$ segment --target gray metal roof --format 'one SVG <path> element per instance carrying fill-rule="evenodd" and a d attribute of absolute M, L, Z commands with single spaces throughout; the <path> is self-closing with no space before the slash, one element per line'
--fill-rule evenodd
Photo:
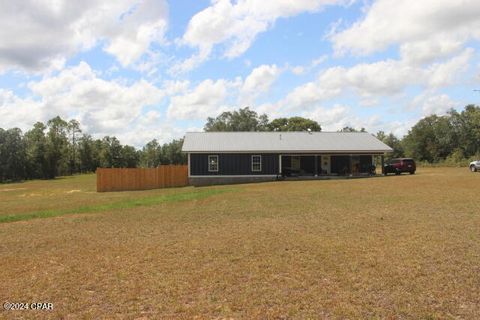
<path fill-rule="evenodd" d="M 296 153 L 301 152 L 345 153 L 352 152 L 378 153 L 391 152 L 391 148 L 369 133 L 349 132 L 242 132 L 190 132 L 185 135 L 182 151 L 187 152 L 288 152 Z"/>

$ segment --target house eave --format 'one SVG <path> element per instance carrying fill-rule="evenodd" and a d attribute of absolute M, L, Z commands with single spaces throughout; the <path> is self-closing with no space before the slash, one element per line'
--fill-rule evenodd
<path fill-rule="evenodd" d="M 237 153 L 253 153 L 276 154 L 337 154 L 377 154 L 381 155 L 381 154 L 393 152 L 393 150 L 181 150 L 185 153 L 206 154 L 216 153 L 220 154 Z"/>

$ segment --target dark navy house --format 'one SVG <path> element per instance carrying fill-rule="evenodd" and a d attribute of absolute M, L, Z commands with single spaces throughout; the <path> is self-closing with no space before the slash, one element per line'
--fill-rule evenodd
<path fill-rule="evenodd" d="M 192 132 L 185 135 L 182 151 L 188 154 L 188 169 L 190 184 L 195 185 L 202 185 L 273 180 L 289 176 L 302 177 L 358 176 L 371 174 L 374 167 L 374 156 L 380 155 L 383 163 L 383 155 L 393 150 L 370 133 L 358 132 L 208 132 Z"/>

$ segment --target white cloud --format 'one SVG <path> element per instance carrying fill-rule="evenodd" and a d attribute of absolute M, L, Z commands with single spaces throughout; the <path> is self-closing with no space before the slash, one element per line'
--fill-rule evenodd
<path fill-rule="evenodd" d="M 8 91 L 0 90 L 0 117 L 4 126 L 8 127 L 19 126 L 23 129 L 28 129 L 37 121 L 45 121 L 58 115 L 64 118 L 75 118 L 80 121 L 83 129 L 98 136 L 109 135 L 126 136 L 131 135 L 132 137 L 142 130 L 137 123 L 149 118 L 159 120 L 158 113 L 144 112 L 146 106 L 154 106 L 161 102 L 165 95 L 163 91 L 145 80 L 140 80 L 130 84 L 125 84 L 120 81 L 109 81 L 99 78 L 86 62 L 82 62 L 78 65 L 67 69 L 54 76 L 46 76 L 42 80 L 29 83 L 33 97 L 21 98 Z"/>
<path fill-rule="evenodd" d="M 167 115 L 169 119 L 181 120 L 194 119 L 205 119 L 210 116 L 214 116 L 228 108 L 225 104 L 229 88 L 232 84 L 222 79 L 215 81 L 208 79 L 198 84 L 194 89 L 183 95 L 177 95 L 170 98 L 170 104 L 167 111 Z"/>
<path fill-rule="evenodd" d="M 392 45 L 401 45 L 402 55 L 410 60 L 429 62 L 436 57 L 441 57 L 454 52 L 469 39 L 480 39 L 480 2 L 476 0 L 453 1 L 449 0 L 377 0 L 367 10 L 364 18 L 343 31 L 335 33 L 330 37 L 333 42 L 335 50 L 339 53 L 350 52 L 357 54 L 368 54 L 385 49 Z"/>
<path fill-rule="evenodd" d="M 321 125 L 323 131 L 337 131 L 348 126 L 357 129 L 365 128 L 366 131 L 370 133 L 375 134 L 380 131 L 392 133 L 398 137 L 401 137 L 406 134 L 411 127 L 415 124 L 418 118 L 414 118 L 402 121 L 396 120 L 388 120 L 379 115 L 364 116 L 357 113 L 355 111 L 351 106 L 336 104 L 332 107 L 317 107 L 310 111 L 303 113 L 302 116 L 313 119 Z"/>
<path fill-rule="evenodd" d="M 243 105 L 247 104 L 250 105 L 254 103 L 256 98 L 262 94 L 267 93 L 270 89 L 272 85 L 281 73 L 281 69 L 275 65 L 262 65 L 252 70 L 252 71 L 246 78 L 242 86 L 240 93 L 240 104 Z"/>
<path fill-rule="evenodd" d="M 445 87 L 457 83 L 458 78 L 463 71 L 467 71 L 471 60 L 474 55 L 474 50 L 471 48 L 466 48 L 458 55 L 443 63 L 436 63 L 431 65 L 426 72 L 428 79 L 428 83 L 430 87 Z"/>
<path fill-rule="evenodd" d="M 180 138 L 184 136 L 185 130 L 167 122 L 163 121 L 161 115 L 153 111 L 146 114 L 136 122 L 134 124 L 128 131 L 121 132 L 115 136 L 123 143 L 133 145 L 139 148 L 143 147 L 148 142 L 155 139 L 161 144 L 170 142 L 174 139 Z"/>
<path fill-rule="evenodd" d="M 304 116 L 313 119 L 321 124 L 323 131 L 336 131 L 348 125 L 351 125 L 351 109 L 346 106 L 337 104 L 330 108 L 318 107 L 311 111 L 303 113 Z"/>
<path fill-rule="evenodd" d="M 301 75 L 305 73 L 305 68 L 302 66 L 296 66 L 291 68 L 291 72 L 296 75 Z"/>
<path fill-rule="evenodd" d="M 334 87 L 348 87 L 356 91 L 360 96 L 367 97 L 374 95 L 392 95 L 401 92 L 406 85 L 417 81 L 417 71 L 399 61 L 393 60 L 385 60 L 369 64 L 364 63 L 356 65 L 350 68 L 346 68 L 340 67 L 328 69 L 319 78 L 320 85 L 328 84 Z"/>
<path fill-rule="evenodd" d="M 155 1 L 121 0 L 108 3 L 94 0 L 76 1 L 60 0 L 56 1 L 40 0 L 41 1 L 26 0 L 24 1 L 9 1 L 3 2 L 0 12 L 0 72 L 11 69 L 20 69 L 28 71 L 42 71 L 63 66 L 65 59 L 82 50 L 90 49 L 100 41 L 105 41 L 105 50 L 115 56 L 123 66 L 129 65 L 140 58 L 148 49 L 152 42 L 162 42 L 167 23 L 167 6 L 164 0 Z"/>
<path fill-rule="evenodd" d="M 336 4 L 344 4 L 352 1 L 340 0 L 298 0 L 294 1 L 286 0 L 239 0 L 233 3 L 229 0 L 212 0 L 211 5 L 192 17 L 180 42 L 198 49 L 199 53 L 193 56 L 174 68 L 177 70 L 186 71 L 190 70 L 208 58 L 214 46 L 224 44 L 223 55 L 228 58 L 232 58 L 240 56 L 251 46 L 258 34 L 270 29 L 277 19 L 291 17 L 304 12 L 319 12 L 325 5 Z"/>
<path fill-rule="evenodd" d="M 262 65 L 253 69 L 249 75 L 244 80 L 239 77 L 232 80 L 219 79 L 219 80 L 206 79 L 191 89 L 172 96 L 168 107 L 167 114 L 170 119 L 185 120 L 204 120 L 208 117 L 215 116 L 222 112 L 233 108 L 231 101 L 235 101 L 241 106 L 250 106 L 254 109 L 256 100 L 260 96 L 268 92 L 275 81 L 281 73 L 282 69 L 275 65 Z"/>
<path fill-rule="evenodd" d="M 391 59 L 369 63 L 362 63 L 349 67 L 336 66 L 321 71 L 316 79 L 296 87 L 276 103 L 265 103 L 257 109 L 278 116 L 288 116 L 294 114 L 301 114 L 319 121 L 325 130 L 338 130 L 346 126 L 358 128 L 364 127 L 371 132 L 376 132 L 380 130 L 390 131 L 399 136 L 404 135 L 420 116 L 433 113 L 441 114 L 451 108 L 459 105 L 444 94 L 433 94 L 438 90 L 447 88 L 452 85 L 461 83 L 460 76 L 464 75 L 468 68 L 474 55 L 474 49 L 466 48 L 456 56 L 424 66 L 405 60 L 395 60 Z M 392 121 L 388 122 L 378 115 L 368 117 L 355 115 L 350 108 L 343 105 L 336 104 L 334 99 L 341 96 L 350 100 L 355 99 L 359 105 L 377 108 L 380 113 L 388 112 L 386 107 L 378 105 L 380 101 L 385 101 L 402 106 L 408 107 L 409 94 L 407 89 L 411 87 L 420 87 L 428 93 L 410 104 L 418 106 L 411 109 L 412 118 L 400 122 Z M 323 106 L 329 102 L 335 105 L 329 108 Z"/>
<path fill-rule="evenodd" d="M 360 105 L 375 105 L 380 97 L 391 97 L 405 94 L 405 89 L 411 86 L 421 86 L 428 89 L 437 88 L 444 88 L 458 82 L 458 78 L 467 70 L 474 53 L 473 49 L 467 48 L 458 55 L 448 60 L 431 64 L 425 67 L 410 64 L 403 60 L 385 60 L 372 63 L 360 63 L 349 68 L 337 66 L 329 68 L 321 72 L 315 81 L 308 82 L 293 89 L 279 104 L 291 110 L 305 110 L 317 106 L 323 102 L 351 92 L 360 97 Z"/>
<path fill-rule="evenodd" d="M 372 97 L 395 95 L 401 93 L 407 85 L 417 83 L 419 74 L 419 70 L 415 70 L 399 61 L 393 60 L 386 60 L 368 64 L 364 63 L 356 65 L 350 68 L 340 67 L 332 67 L 327 69 L 320 73 L 317 79 L 299 86 L 292 90 L 281 103 L 286 106 L 286 108 L 294 110 L 304 110 L 316 106 L 320 103 L 346 93 L 351 90 L 367 102 L 372 100 Z"/>
<path fill-rule="evenodd" d="M 311 72 L 317 68 L 317 67 L 329 59 L 327 55 L 323 55 L 313 60 L 309 63 L 304 65 L 301 65 L 291 66 L 287 68 L 295 75 L 300 76 Z"/>
<path fill-rule="evenodd" d="M 323 131 L 337 131 L 348 126 L 357 129 L 365 128 L 369 132 L 374 134 L 381 130 L 386 130 L 390 129 L 389 125 L 378 115 L 374 115 L 366 117 L 361 117 L 357 115 L 351 107 L 344 105 L 336 104 L 332 107 L 317 107 L 312 110 L 301 114 L 305 117 L 310 118 L 320 123 Z"/>
<path fill-rule="evenodd" d="M 185 93 L 187 92 L 190 85 L 190 81 L 186 80 L 175 80 L 177 81 L 172 80 L 168 80 L 163 82 L 163 89 L 166 95 L 171 96 Z"/>
<path fill-rule="evenodd" d="M 275 104 L 270 102 L 268 103 L 264 103 L 259 105 L 252 108 L 253 109 L 259 114 L 267 114 L 270 119 L 277 118 L 285 116 L 285 111 L 280 108 L 279 104 Z"/>
<path fill-rule="evenodd" d="M 140 58 L 149 48 L 150 44 L 155 42 L 160 43 L 164 41 L 163 37 L 167 27 L 167 7 L 165 2 L 149 0 L 150 1 L 137 2 L 132 12 L 125 16 L 120 24 L 118 22 L 114 25 L 115 30 L 108 34 L 109 42 L 105 49 L 108 52 L 117 57 L 117 58 L 123 66 L 129 65 Z"/>
<path fill-rule="evenodd" d="M 445 94 L 441 94 L 441 95 L 430 97 L 423 103 L 422 110 L 424 115 L 430 115 L 432 114 L 441 115 L 445 114 L 448 110 L 458 106 L 458 103 L 452 100 L 449 96 Z"/>
<path fill-rule="evenodd" d="M 311 64 L 311 68 L 316 67 L 321 64 L 327 61 L 328 60 L 328 56 L 327 55 L 323 55 L 318 58 L 313 60 Z"/>
<path fill-rule="evenodd" d="M 440 115 L 444 115 L 450 109 L 459 107 L 460 103 L 451 99 L 447 94 L 436 94 L 433 90 L 429 90 L 417 96 L 411 101 L 410 108 L 414 110 L 420 108 L 422 116 L 428 116 L 433 114 Z"/>
<path fill-rule="evenodd" d="M 36 122 L 44 119 L 43 114 L 43 110 L 40 104 L 36 101 L 30 98 L 23 99 L 15 95 L 14 92 L 0 88 L 0 113 L 1 125 L 4 129 L 9 128 L 17 127 L 23 130 L 32 126 Z"/>
<path fill-rule="evenodd" d="M 463 47 L 463 43 L 457 39 L 451 38 L 442 39 L 441 35 L 436 37 L 431 37 L 423 40 L 412 42 L 406 42 L 400 46 L 400 54 L 403 60 L 409 64 L 416 65 L 428 64 L 440 58 L 446 58 L 452 54 L 460 51 Z"/>
<path fill-rule="evenodd" d="M 340 84 L 331 83 L 330 86 L 322 86 L 317 82 L 309 82 L 304 84 L 293 89 L 280 104 L 290 110 L 298 110 L 307 109 L 312 107 L 323 101 L 327 100 L 341 93 L 342 88 Z"/>
<path fill-rule="evenodd" d="M 281 71 L 276 65 L 262 65 L 252 70 L 252 71 L 246 78 L 242 87 L 242 91 L 250 93 L 257 92 L 267 92 L 270 88 L 273 83 L 279 75 Z"/>

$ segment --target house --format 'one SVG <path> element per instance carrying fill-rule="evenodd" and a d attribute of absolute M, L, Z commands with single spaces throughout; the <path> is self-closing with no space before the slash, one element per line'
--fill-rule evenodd
<path fill-rule="evenodd" d="M 310 177 L 351 176 L 370 175 L 375 155 L 381 156 L 383 169 L 383 155 L 387 152 L 392 152 L 391 148 L 369 133 L 361 132 L 190 132 L 185 135 L 182 151 L 188 154 L 188 174 L 191 185 L 202 185 L 276 180 L 281 177 L 291 176 Z"/>

